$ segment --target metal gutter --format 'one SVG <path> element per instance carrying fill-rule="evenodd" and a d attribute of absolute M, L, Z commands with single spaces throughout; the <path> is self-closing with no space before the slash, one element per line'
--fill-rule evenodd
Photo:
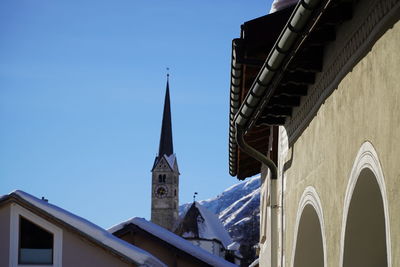
<path fill-rule="evenodd" d="M 278 267 L 283 265 L 283 262 L 279 262 L 279 253 L 282 253 L 282 244 L 283 240 L 279 241 L 279 216 L 282 216 L 281 206 L 279 206 L 279 197 L 277 168 L 273 161 L 263 154 L 247 144 L 244 139 L 246 132 L 252 125 L 262 109 L 272 96 L 276 88 L 272 82 L 278 72 L 280 73 L 288 64 L 300 45 L 305 39 L 309 31 L 315 24 L 310 25 L 310 20 L 313 16 L 314 11 L 316 10 L 323 0 L 300 0 L 292 14 L 287 24 L 277 40 L 251 87 L 242 104 L 237 112 L 233 121 L 236 133 L 236 141 L 240 148 L 250 156 L 268 167 L 270 172 L 270 194 L 271 226 L 271 238 L 270 242 L 271 256 L 271 266 Z M 331 0 L 325 0 L 324 9 Z M 249 123 L 252 119 L 253 123 Z"/>
<path fill-rule="evenodd" d="M 296 6 L 286 25 L 274 45 L 244 100 L 238 109 L 237 106 L 239 99 L 240 80 L 234 77 L 241 77 L 242 73 L 238 76 L 232 76 L 231 83 L 231 97 L 229 147 L 230 165 L 230 173 L 233 177 L 237 175 L 237 148 L 236 144 L 238 140 L 233 137 L 236 136 L 237 126 L 241 127 L 243 135 L 252 127 L 262 110 L 274 93 L 275 89 L 276 77 L 282 74 L 282 69 L 285 69 L 299 47 L 305 39 L 309 31 L 315 25 L 315 21 L 310 25 L 313 14 L 322 4 L 321 11 L 332 1 L 330 0 L 300 0 Z M 240 64 L 235 65 L 234 56 L 234 46 L 232 51 L 232 73 L 238 70 L 233 68 Z M 259 158 L 254 158 L 261 162 L 266 160 Z M 232 98 L 237 95 L 237 100 Z"/>
<path fill-rule="evenodd" d="M 232 48 L 231 71 L 230 108 L 230 112 L 229 119 L 230 117 L 229 138 L 229 158 L 231 159 L 236 158 L 237 149 L 237 145 L 235 140 L 235 127 L 233 123 L 235 116 L 239 108 L 240 91 L 243 71 L 242 70 L 242 64 L 237 62 L 237 52 L 236 48 L 240 39 L 234 39 L 232 42 Z M 235 159 L 234 161 L 230 160 L 229 165 L 229 171 L 232 176 L 236 176 L 237 165 L 237 161 Z"/>
<path fill-rule="evenodd" d="M 292 14 L 284 30 L 283 30 L 257 76 L 236 115 L 233 124 L 241 126 L 246 131 L 248 130 L 249 122 L 254 115 L 255 110 L 259 107 L 260 103 L 264 102 L 272 96 L 273 90 L 267 90 L 276 73 L 281 69 L 287 55 L 293 51 L 293 44 L 297 41 L 298 37 L 304 33 L 304 29 L 308 22 L 313 12 L 318 6 L 322 0 L 300 0 Z"/>

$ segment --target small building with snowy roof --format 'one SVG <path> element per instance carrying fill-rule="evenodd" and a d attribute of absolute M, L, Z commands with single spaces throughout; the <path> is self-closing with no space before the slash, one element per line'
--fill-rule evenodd
<path fill-rule="evenodd" d="M 135 217 L 112 227 L 108 231 L 114 235 L 132 244 L 150 252 L 169 266 L 182 267 L 209 266 L 231 267 L 236 266 L 220 257 L 209 252 L 197 246 L 177 235 L 158 225 L 141 218 Z"/>
<path fill-rule="evenodd" d="M 166 265 L 150 253 L 124 241 L 114 236 L 102 228 L 86 220 L 50 203 L 44 199 L 39 199 L 22 191 L 17 190 L 7 195 L 0 197 L 0 266 L 16 267 L 21 266 L 58 266 L 69 267 L 90 266 L 103 267 L 116 266 L 120 267 L 135 266 L 157 266 L 162 267 Z"/>
<path fill-rule="evenodd" d="M 195 245 L 200 247 L 208 251 L 213 254 L 233 262 L 238 262 L 239 260 L 237 251 L 232 251 L 229 246 L 232 244 L 232 240 L 228 233 L 217 216 L 199 203 L 195 201 L 182 217 L 175 231 L 176 234 L 181 236 Z"/>

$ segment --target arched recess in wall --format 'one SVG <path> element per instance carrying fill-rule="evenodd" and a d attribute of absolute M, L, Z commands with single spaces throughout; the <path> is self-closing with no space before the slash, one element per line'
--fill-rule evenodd
<path fill-rule="evenodd" d="M 371 143 L 365 142 L 361 147 L 354 164 L 351 172 L 350 179 L 346 192 L 343 212 L 341 240 L 341 259 L 342 267 L 361 266 L 367 267 L 378 266 L 391 266 L 391 256 L 390 233 L 388 205 L 383 173 L 375 150 Z"/>
<path fill-rule="evenodd" d="M 326 251 L 323 214 L 320 200 L 314 188 L 310 186 L 306 188 L 301 198 L 299 207 L 297 212 L 296 225 L 294 236 L 295 236 L 292 252 L 292 267 L 302 267 L 317 266 L 319 267 L 326 266 Z"/>

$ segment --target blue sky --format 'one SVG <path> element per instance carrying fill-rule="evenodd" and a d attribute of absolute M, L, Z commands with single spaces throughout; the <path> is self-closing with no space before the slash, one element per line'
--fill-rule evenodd
<path fill-rule="evenodd" d="M 191 1 L 123 0 L 111 1 L 2 0 L 0 7 L 0 194 L 6 194 L 18 188 L 38 197 L 45 196 L 51 202 L 106 228 L 134 216 L 150 219 L 151 169 L 158 148 L 166 79 L 166 67 L 170 68 L 170 82 L 174 147 L 181 173 L 180 186 L 180 204 L 189 202 L 196 190 L 199 199 L 211 198 L 238 181 L 228 175 L 228 118 L 231 40 L 239 36 L 241 23 L 268 13 L 271 2 L 247 0 Z"/>

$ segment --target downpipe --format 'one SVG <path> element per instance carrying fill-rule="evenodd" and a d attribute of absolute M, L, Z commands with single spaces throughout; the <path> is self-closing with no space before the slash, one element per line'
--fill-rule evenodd
<path fill-rule="evenodd" d="M 276 181 L 277 177 L 277 168 L 274 162 L 266 156 L 249 145 L 245 142 L 244 137 L 244 131 L 240 125 L 236 124 L 236 140 L 240 148 L 247 154 L 255 159 L 268 167 L 271 173 L 271 179 Z"/>
<path fill-rule="evenodd" d="M 270 193 L 269 195 L 270 199 L 269 204 L 270 202 L 271 214 L 271 267 L 278 267 L 279 252 L 279 248 L 278 244 L 279 240 L 279 233 L 278 224 L 280 208 L 278 198 L 279 200 L 278 191 L 278 181 L 277 168 L 274 162 L 265 155 L 255 149 L 245 142 L 244 137 L 244 130 L 239 126 L 241 125 L 236 124 L 236 140 L 239 147 L 247 154 L 263 164 L 267 166 L 271 174 L 269 184 L 270 182 Z"/>

